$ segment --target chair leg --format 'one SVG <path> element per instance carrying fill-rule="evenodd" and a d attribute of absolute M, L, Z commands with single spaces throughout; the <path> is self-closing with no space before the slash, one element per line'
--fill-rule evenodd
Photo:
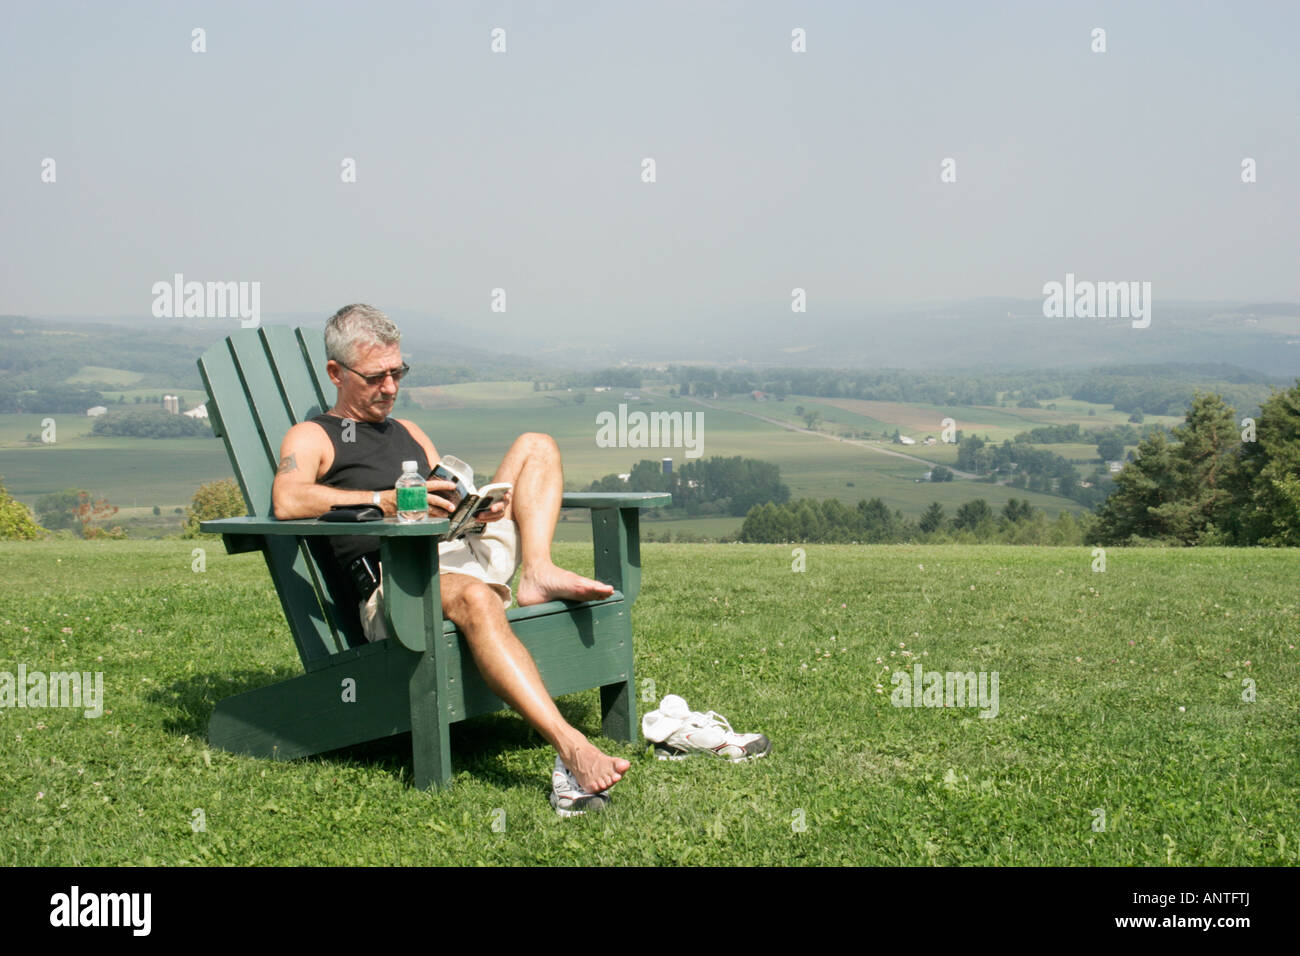
<path fill-rule="evenodd" d="M 450 783 L 452 773 L 449 734 L 450 723 L 439 700 L 437 665 L 433 653 L 420 654 L 420 661 L 412 672 L 409 683 L 414 774 L 414 786 L 419 789 L 440 788 Z"/>
<path fill-rule="evenodd" d="M 607 738 L 635 743 L 639 738 L 635 700 L 635 687 L 630 667 L 627 680 L 616 684 L 604 685 L 600 689 L 602 716 L 602 732 Z"/>
<path fill-rule="evenodd" d="M 408 687 L 415 786 L 420 789 L 442 786 L 450 782 L 452 774 L 449 740 L 450 713 L 446 691 L 449 679 L 448 642 L 444 632 L 441 604 L 437 539 L 430 537 L 385 537 L 380 540 L 386 622 L 396 641 L 415 653 L 415 661 L 409 672 Z"/>

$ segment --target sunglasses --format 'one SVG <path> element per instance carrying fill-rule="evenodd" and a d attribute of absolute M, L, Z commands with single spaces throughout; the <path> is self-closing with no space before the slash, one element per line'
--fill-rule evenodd
<path fill-rule="evenodd" d="M 375 387 L 383 384 L 386 378 L 392 376 L 394 383 L 399 382 L 410 370 L 409 364 L 403 363 L 400 367 L 373 374 L 364 374 L 339 361 L 339 365 L 362 378 L 368 386 Z"/>

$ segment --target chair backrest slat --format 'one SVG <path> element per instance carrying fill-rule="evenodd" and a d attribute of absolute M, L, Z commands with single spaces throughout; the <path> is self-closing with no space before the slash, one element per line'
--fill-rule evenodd
<path fill-rule="evenodd" d="M 279 393 L 291 422 L 298 423 L 316 415 L 328 407 L 310 366 L 311 358 L 305 354 L 301 342 L 293 330 L 285 326 L 270 326 L 261 328 L 261 341 L 270 359 L 272 371 L 276 378 Z M 321 334 L 308 331 L 308 335 L 319 339 Z"/>
<path fill-rule="evenodd" d="M 280 441 L 289 427 L 323 411 L 323 392 L 318 382 L 324 375 L 323 345 L 320 350 L 320 369 L 316 369 L 307 344 L 321 334 L 273 326 L 237 331 L 203 355 L 198 364 L 209 398 L 209 415 L 216 414 L 230 459 L 251 515 L 271 516 L 271 489 L 277 467 Z M 347 635 L 323 573 L 303 539 L 267 535 L 264 554 L 305 668 L 310 670 L 340 650 L 359 642 L 360 635 Z"/>
<path fill-rule="evenodd" d="M 332 406 L 326 396 L 332 396 L 337 390 L 328 377 L 326 369 L 327 358 L 322 335 L 300 327 L 295 331 L 295 336 L 307 360 L 307 368 L 323 410 Z"/>
<path fill-rule="evenodd" d="M 222 436 L 250 515 L 265 516 L 270 514 L 270 483 L 263 481 L 262 469 L 267 457 L 265 445 L 260 439 L 253 410 L 244 391 L 241 377 L 227 339 L 207 351 L 197 364 L 208 396 L 209 415 L 215 412 L 222 424 Z"/>
<path fill-rule="evenodd" d="M 232 335 L 228 340 L 238 369 L 262 445 L 272 480 L 278 463 L 278 452 L 281 439 L 294 422 L 290 417 L 284 393 L 280 386 L 267 344 L 258 329 L 253 336 Z M 267 487 L 269 499 L 269 481 Z"/>

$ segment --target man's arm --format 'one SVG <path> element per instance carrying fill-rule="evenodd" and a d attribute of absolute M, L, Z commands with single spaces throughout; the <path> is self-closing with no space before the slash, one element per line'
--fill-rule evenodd
<path fill-rule="evenodd" d="M 272 488 L 273 508 L 276 519 L 283 520 L 320 517 L 334 505 L 345 504 L 352 505 L 373 504 L 373 491 L 339 489 L 319 484 L 317 478 L 328 447 L 329 439 L 320 426 L 308 421 L 290 427 L 281 445 L 279 464 Z M 381 493 L 382 509 L 387 516 L 396 514 L 395 490 L 390 489 Z"/>
<path fill-rule="evenodd" d="M 431 440 L 423 430 L 412 421 L 403 419 L 394 419 L 404 426 L 413 439 L 421 446 L 425 453 L 427 459 L 432 465 L 436 465 L 440 458 Z"/>
<path fill-rule="evenodd" d="M 455 483 L 432 479 L 425 484 L 431 495 L 430 499 L 431 513 L 434 517 L 447 517 L 453 512 L 455 501 L 444 492 L 454 489 Z M 423 449 L 429 462 L 435 465 L 439 462 L 440 458 L 431 440 L 415 422 L 409 420 L 395 419 L 405 427 L 414 439 Z M 479 516 L 477 520 L 489 522 L 495 521 L 505 516 L 509 501 L 508 496 L 505 501 L 499 502 L 488 511 Z"/>

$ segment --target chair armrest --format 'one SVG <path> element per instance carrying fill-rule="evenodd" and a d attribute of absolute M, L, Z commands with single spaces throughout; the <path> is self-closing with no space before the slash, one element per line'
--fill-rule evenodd
<path fill-rule="evenodd" d="M 394 517 L 387 517 L 379 521 L 361 522 L 331 522 L 313 519 L 278 520 L 264 517 L 245 516 L 204 521 L 200 522 L 200 532 L 221 534 L 228 553 L 233 554 L 261 550 L 263 537 L 269 535 L 325 536 L 368 535 L 381 538 L 436 535 L 445 533 L 449 528 L 449 520 L 442 518 L 412 523 L 401 523 Z"/>
<path fill-rule="evenodd" d="M 671 494 L 664 492 L 565 492 L 562 496 L 562 507 L 599 509 L 617 507 L 622 508 L 633 507 L 637 508 L 664 507 L 671 504 Z"/>
<path fill-rule="evenodd" d="M 641 571 L 639 544 L 639 510 L 644 507 L 664 507 L 671 503 L 671 495 L 667 493 L 645 492 L 584 493 L 564 493 L 561 504 L 566 507 L 585 507 L 591 509 L 595 566 L 595 577 L 621 591 L 630 605 L 639 593 Z"/>
<path fill-rule="evenodd" d="M 445 533 L 449 527 L 449 521 L 443 517 L 422 522 L 402 523 L 395 517 L 386 517 L 378 521 L 360 522 L 340 522 L 324 521 L 316 518 L 308 519 L 282 520 L 252 516 L 205 520 L 200 523 L 200 530 L 206 533 L 237 534 L 283 534 L 299 536 L 334 536 L 355 534 L 385 537 L 394 536 L 420 536 Z"/>

